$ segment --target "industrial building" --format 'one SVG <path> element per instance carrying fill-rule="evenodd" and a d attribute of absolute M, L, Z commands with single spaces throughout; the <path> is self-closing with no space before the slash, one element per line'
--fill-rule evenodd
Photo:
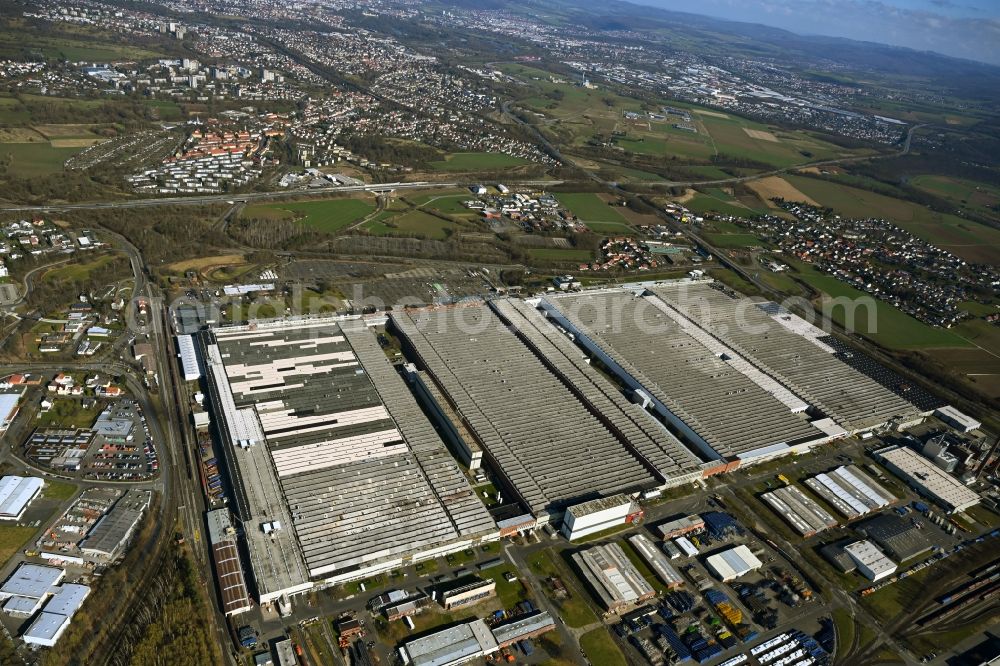
<path fill-rule="evenodd" d="M 845 465 L 826 473 L 819 474 L 805 481 L 806 485 L 846 518 L 853 519 L 887 507 L 897 500 L 891 493 L 854 465 Z"/>
<path fill-rule="evenodd" d="M 681 586 L 684 582 L 679 573 L 675 570 L 661 550 L 657 548 L 653 541 L 644 534 L 631 535 L 628 540 L 639 554 L 649 565 L 652 570 L 665 585 L 669 589 Z"/>
<path fill-rule="evenodd" d="M 548 612 L 535 610 L 494 626 L 492 631 L 499 647 L 505 648 L 519 641 L 531 639 L 555 628 L 555 621 Z"/>
<path fill-rule="evenodd" d="M 0 588 L 0 600 L 3 604 L 3 610 L 12 615 L 22 617 L 29 617 L 37 611 L 65 576 L 65 571 L 60 568 L 26 563 L 22 562 Z"/>
<path fill-rule="evenodd" d="M 547 297 L 539 304 L 552 321 L 571 333 L 576 343 L 619 377 L 637 398 L 644 401 L 707 460 L 720 463 L 728 459 L 753 458 L 783 452 L 794 446 L 827 441 L 829 435 L 809 421 L 805 413 L 809 405 L 733 351 L 690 318 L 683 311 L 665 301 L 656 290 L 638 289 L 613 289 Z"/>
<path fill-rule="evenodd" d="M 19 405 L 21 397 L 21 393 L 16 393 L 0 392 L 0 433 L 4 432 L 11 424 L 19 411 Z"/>
<path fill-rule="evenodd" d="M 195 381 L 203 375 L 202 366 L 193 337 L 192 335 L 176 335 L 178 355 L 180 359 L 182 368 L 182 374 L 185 381 Z"/>
<path fill-rule="evenodd" d="M 705 529 L 705 521 L 697 514 L 671 520 L 655 527 L 662 539 L 666 540 L 692 533 L 700 532 Z"/>
<path fill-rule="evenodd" d="M 453 666 L 491 655 L 519 641 L 531 639 L 555 628 L 555 621 L 549 613 L 535 610 L 496 625 L 491 628 L 481 619 L 469 620 L 453 626 L 438 630 L 422 637 L 405 641 L 397 650 L 403 664 L 415 666 Z"/>
<path fill-rule="evenodd" d="M 718 284 L 703 281 L 696 283 L 679 283 L 651 287 L 650 291 L 681 312 L 705 332 L 720 340 L 741 358 L 776 381 L 787 391 L 808 404 L 808 413 L 814 417 L 813 425 L 825 430 L 830 426 L 819 416 L 832 420 L 834 427 L 856 433 L 888 425 L 900 427 L 921 422 L 923 416 L 915 406 L 841 360 L 821 339 L 825 333 L 775 304 L 754 302 Z"/>
<path fill-rule="evenodd" d="M 980 495 L 969 488 L 958 479 L 940 468 L 914 450 L 899 446 L 890 446 L 876 451 L 872 454 L 884 464 L 888 469 L 901 478 L 921 495 L 931 500 L 948 512 L 962 511 L 979 503 Z"/>
<path fill-rule="evenodd" d="M 933 545 L 923 530 L 911 521 L 892 513 L 888 513 L 874 517 L 863 522 L 856 527 L 857 531 L 875 543 L 894 560 L 901 563 L 926 552 L 930 550 Z"/>
<path fill-rule="evenodd" d="M 496 596 L 496 583 L 494 579 L 483 579 L 476 576 L 465 576 L 438 589 L 440 603 L 447 610 L 474 604 L 485 599 Z"/>
<path fill-rule="evenodd" d="M 618 388 L 588 364 L 577 348 L 524 301 L 498 300 L 493 302 L 392 313 L 392 321 L 404 342 L 404 351 L 440 390 L 448 404 L 483 451 L 483 459 L 495 473 L 502 490 L 528 508 L 541 525 L 558 519 L 568 505 L 621 493 L 633 493 L 701 477 L 700 462 L 655 419 L 623 396 Z"/>
<path fill-rule="evenodd" d="M 44 484 L 42 479 L 37 477 L 23 477 L 11 475 L 0 478 L 0 520 L 10 520 L 15 521 L 20 520 L 28 506 L 40 493 Z"/>
<path fill-rule="evenodd" d="M 247 544 L 255 593 L 262 604 L 306 590 L 317 584 L 332 584 L 364 577 L 498 538 L 497 526 L 468 483 L 399 374 L 391 366 L 366 322 L 359 317 L 325 317 L 213 329 L 202 337 L 211 408 L 234 487 L 234 511 Z"/>
<path fill-rule="evenodd" d="M 615 612 L 630 605 L 639 603 L 655 596 L 655 591 L 630 561 L 619 544 L 610 543 L 591 547 L 573 554 L 572 558 L 600 602 L 601 606 L 610 612 Z"/>
<path fill-rule="evenodd" d="M 67 583 L 57 588 L 54 594 L 21 637 L 27 644 L 45 647 L 53 647 L 69 625 L 73 616 L 77 612 L 91 592 L 91 588 L 85 585 Z"/>
<path fill-rule="evenodd" d="M 871 581 L 876 582 L 892 575 L 897 569 L 897 565 L 887 557 L 871 541 L 863 540 L 844 546 L 844 550 L 856 564 L 859 572 Z"/>
<path fill-rule="evenodd" d="M 122 555 L 151 500 L 151 490 L 130 489 L 95 525 L 80 544 L 80 549 L 84 556 L 102 562 L 114 561 Z"/>
<path fill-rule="evenodd" d="M 799 488 L 791 485 L 764 493 L 761 497 L 769 506 L 801 535 L 807 538 L 829 528 L 835 527 L 838 523 L 837 519 L 813 500 L 804 494 Z"/>
<path fill-rule="evenodd" d="M 224 614 L 228 616 L 248 611 L 252 608 L 239 555 L 236 531 L 232 524 L 229 509 L 223 508 L 206 513 L 209 541 Z"/>
<path fill-rule="evenodd" d="M 473 619 L 422 637 L 406 641 L 398 650 L 403 664 L 415 666 L 451 666 L 468 662 L 474 659 L 492 654 L 499 649 L 497 641 L 490 629 L 482 619 Z"/>
<path fill-rule="evenodd" d="M 978 429 L 982 426 L 981 422 L 972 417 L 967 415 L 950 405 L 938 408 L 934 412 L 934 416 L 958 431 L 963 433 L 967 433 Z"/>
<path fill-rule="evenodd" d="M 732 581 L 760 568 L 763 564 L 746 545 L 740 545 L 708 556 L 705 561 L 707 568 L 723 582 Z"/>
<path fill-rule="evenodd" d="M 562 533 L 570 541 L 614 527 L 638 520 L 642 515 L 642 511 L 629 495 L 622 494 L 593 500 L 568 507 L 563 518 Z"/>

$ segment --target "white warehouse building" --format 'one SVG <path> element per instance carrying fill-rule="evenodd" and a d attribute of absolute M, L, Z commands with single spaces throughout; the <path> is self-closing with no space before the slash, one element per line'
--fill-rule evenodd
<path fill-rule="evenodd" d="M 40 493 L 44 484 L 43 479 L 36 477 L 23 477 L 11 475 L 0 478 L 0 520 L 8 520 L 15 521 L 20 519 L 29 505 Z"/>
<path fill-rule="evenodd" d="M 194 381 L 198 379 L 202 376 L 202 371 L 198 356 L 192 335 L 176 335 L 178 355 L 180 357 L 184 379 L 186 381 Z"/>
<path fill-rule="evenodd" d="M 562 532 L 570 541 L 614 527 L 625 524 L 633 514 L 638 514 L 638 508 L 630 496 L 622 493 L 608 497 L 589 501 L 568 507 L 565 511 L 563 519 Z"/>
<path fill-rule="evenodd" d="M 872 541 L 863 540 L 845 546 L 844 550 L 858 566 L 859 572 L 871 581 L 876 582 L 893 574 L 897 569 L 897 565 L 880 551 Z"/>

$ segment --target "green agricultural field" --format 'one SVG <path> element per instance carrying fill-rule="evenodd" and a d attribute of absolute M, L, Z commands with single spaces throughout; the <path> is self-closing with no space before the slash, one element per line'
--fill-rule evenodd
<path fill-rule="evenodd" d="M 587 221 L 586 225 L 590 230 L 596 233 L 615 235 L 619 235 L 634 234 L 634 229 L 626 224 L 617 222 L 593 222 Z"/>
<path fill-rule="evenodd" d="M 938 213 L 918 204 L 833 182 L 802 176 L 790 175 L 785 177 L 794 187 L 822 205 L 830 206 L 839 214 L 855 217 L 879 216 L 891 220 L 915 235 L 970 261 L 988 263 L 1000 263 L 1000 230 L 989 227 L 949 214 Z"/>
<path fill-rule="evenodd" d="M 251 218 L 262 217 L 266 219 L 296 219 L 309 228 L 326 233 L 336 233 L 363 218 L 374 210 L 374 205 L 366 200 L 350 198 L 348 199 L 339 199 L 276 203 L 250 206 L 244 211 L 244 215 Z"/>
<path fill-rule="evenodd" d="M 1000 220 L 1000 188 L 983 183 L 944 176 L 932 175 L 922 175 L 914 178 L 910 181 L 912 185 L 927 192 L 946 199 L 954 204 Z"/>
<path fill-rule="evenodd" d="M 35 53 L 40 52 L 49 60 L 66 60 L 72 62 L 104 62 L 116 60 L 154 58 L 163 54 L 110 41 L 94 42 L 62 37 L 51 37 L 33 36 L 29 42 L 25 41 L 21 35 L 14 32 L 2 31 L 0 35 L 0 54 L 10 57 L 24 56 L 27 52 Z"/>
<path fill-rule="evenodd" d="M 869 322 L 871 309 L 867 307 L 859 307 L 854 318 L 854 330 L 891 349 L 911 349 L 949 347 L 968 347 L 969 343 L 949 330 L 930 326 L 906 314 L 892 306 L 848 285 L 834 277 L 819 273 L 810 267 L 798 264 L 802 269 L 799 277 L 813 288 L 835 299 L 861 299 L 875 304 L 874 319 Z M 839 325 L 844 326 L 849 323 L 846 307 L 836 306 L 828 314 Z"/>
<path fill-rule="evenodd" d="M 750 217 L 755 215 L 758 211 L 745 207 L 736 200 L 725 194 L 723 199 L 706 194 L 699 193 L 682 204 L 693 212 L 701 214 L 712 213 L 742 217 Z"/>
<path fill-rule="evenodd" d="M 580 637 L 580 644 L 590 663 L 605 666 L 627 666 L 626 660 L 612 638 L 607 628 L 599 627 L 584 634 Z"/>
<path fill-rule="evenodd" d="M 85 263 L 68 263 L 45 271 L 43 275 L 46 281 L 84 280 L 88 278 L 91 273 L 105 266 L 114 260 L 114 255 L 107 254 Z"/>
<path fill-rule="evenodd" d="M 578 249 L 542 248 L 532 248 L 527 250 L 527 253 L 531 259 L 550 262 L 568 262 L 579 263 L 591 261 L 594 257 L 593 253 L 588 250 Z"/>
<path fill-rule="evenodd" d="M 448 172 L 485 171 L 501 169 L 525 165 L 531 163 L 524 159 L 500 153 L 478 152 L 468 152 L 466 153 L 452 153 L 447 155 L 443 161 L 431 162 L 429 166 L 434 170 Z"/>
<path fill-rule="evenodd" d="M 0 143 L 0 160 L 11 160 L 7 173 L 22 178 L 29 178 L 54 174 L 62 171 L 64 162 L 73 155 L 81 151 L 82 147 L 72 148 L 54 148 L 48 143 Z"/>
<path fill-rule="evenodd" d="M 628 225 L 628 220 L 617 210 L 594 193 L 560 193 L 555 195 L 560 204 L 585 222 L 613 222 Z"/>
<path fill-rule="evenodd" d="M 705 115 L 699 117 L 719 153 L 723 153 L 730 156 L 749 159 L 781 167 L 840 156 L 848 152 L 831 144 L 813 138 L 803 132 L 778 130 L 759 123 L 731 115 L 728 119 Z"/>

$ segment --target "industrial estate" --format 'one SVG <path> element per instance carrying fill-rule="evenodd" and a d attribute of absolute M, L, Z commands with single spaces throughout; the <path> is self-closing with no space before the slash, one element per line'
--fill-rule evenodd
<path fill-rule="evenodd" d="M 922 51 L 816 36 L 621 2 L 386 0 L 275 3 L 241 0 L 13 0 L 0 4 L 0 666 L 485 666 L 502 663 L 536 666 L 984 666 L 1000 662 L 1000 68 Z M 895 41 L 915 14 L 942 34 L 966 5 L 933 2 L 893 14 Z M 966 27 L 971 45 L 989 24 L 986 10 Z M 789 16 L 824 3 L 782 3 Z M 897 0 L 863 7 L 885 15 Z"/>

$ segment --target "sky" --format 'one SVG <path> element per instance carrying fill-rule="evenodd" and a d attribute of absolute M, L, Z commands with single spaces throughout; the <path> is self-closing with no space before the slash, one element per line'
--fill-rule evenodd
<path fill-rule="evenodd" d="M 827 35 L 901 46 L 1000 65 L 1000 0 L 632 0 L 667 9 L 771 26 L 806 35 Z"/>

